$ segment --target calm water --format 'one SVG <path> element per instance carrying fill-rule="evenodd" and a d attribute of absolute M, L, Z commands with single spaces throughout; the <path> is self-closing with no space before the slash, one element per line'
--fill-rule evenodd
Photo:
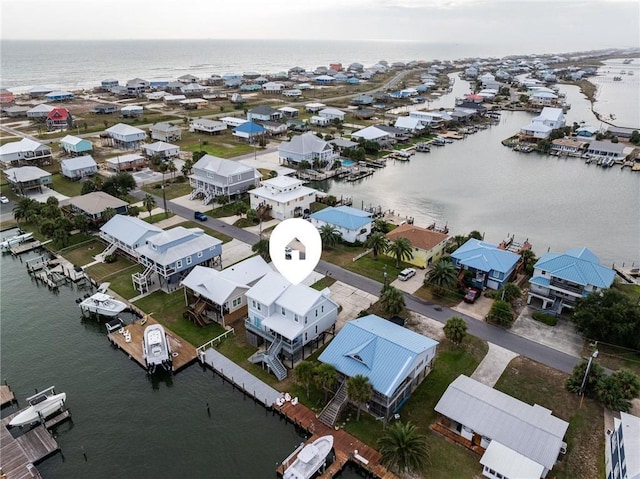
<path fill-rule="evenodd" d="M 590 80 L 597 85 L 596 102 L 594 106 L 596 110 L 605 120 L 609 119 L 614 124 L 627 127 L 640 128 L 640 58 L 635 58 L 633 62 L 625 65 L 621 59 L 606 60 L 603 67 L 599 68 L 598 75 Z M 614 76 L 620 76 L 622 80 L 617 82 L 612 81 Z M 619 72 L 626 71 L 624 75 Z M 633 75 L 628 74 L 633 71 Z M 611 119 L 612 114 L 615 119 Z"/>
<path fill-rule="evenodd" d="M 577 159 L 559 159 L 555 157 L 514 152 L 499 142 L 514 134 L 535 115 L 524 112 L 503 112 L 500 124 L 440 148 L 433 147 L 430 153 L 416 153 L 409 162 L 391 162 L 372 176 L 355 183 L 332 181 L 322 183 L 317 186 L 335 196 L 352 196 L 357 207 L 374 205 L 407 216 L 414 216 L 418 225 L 428 225 L 434 221 L 448 224 L 452 234 L 465 234 L 474 229 L 483 232 L 487 241 L 498 242 L 514 233 L 519 240 L 529 239 L 538 256 L 549 249 L 560 252 L 573 247 L 585 246 L 593 250 L 605 264 L 639 262 L 640 256 L 640 175 L 616 167 L 605 170 Z M 589 103 L 576 86 L 560 85 L 572 106 L 567 115 L 567 123 L 584 121 L 589 124 L 597 124 Z M 468 91 L 467 82 L 457 79 L 452 93 L 438 100 L 438 106 L 451 108 L 455 97 Z"/>
<path fill-rule="evenodd" d="M 55 385 L 58 391 L 67 393 L 67 404 L 73 415 L 73 424 L 65 423 L 58 428 L 58 442 L 65 456 L 55 455 L 38 466 L 45 478 L 133 478 L 183 477 L 254 478 L 275 477 L 276 464 L 288 456 L 302 439 L 289 424 L 266 413 L 265 409 L 224 383 L 210 371 L 194 365 L 174 376 L 152 381 L 140 367 L 120 351 L 112 348 L 106 338 L 103 326 L 91 321 L 82 322 L 75 300 L 85 292 L 63 287 L 57 295 L 31 281 L 23 262 L 6 255 L 1 258 L 1 352 L 2 378 L 7 380 L 19 399 L 32 395 L 35 389 Z M 207 416 L 206 402 L 210 404 L 211 418 Z M 4 409 L 3 416 L 14 410 Z M 343 477 L 357 477 L 348 472 Z"/>

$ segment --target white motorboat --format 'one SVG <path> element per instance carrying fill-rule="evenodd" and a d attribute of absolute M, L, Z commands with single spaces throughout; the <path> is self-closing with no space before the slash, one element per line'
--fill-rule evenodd
<path fill-rule="evenodd" d="M 98 292 L 84 299 L 79 304 L 79 306 L 83 311 L 109 317 L 114 317 L 127 308 L 126 304 L 103 292 Z"/>
<path fill-rule="evenodd" d="M 25 233 L 17 234 L 0 242 L 0 250 L 4 251 L 8 251 L 12 246 L 19 244 L 32 238 L 34 234 L 31 232 Z"/>
<path fill-rule="evenodd" d="M 333 435 L 326 435 L 315 440 L 314 442 L 303 447 L 298 454 L 295 460 L 285 471 L 283 477 L 285 479 L 309 479 L 316 473 L 325 462 L 326 458 L 333 447 Z"/>
<path fill-rule="evenodd" d="M 159 324 L 153 324 L 145 328 L 143 336 L 143 355 L 148 371 L 154 373 L 158 365 L 166 370 L 171 372 L 172 364 L 172 355 L 166 333 L 163 327 Z"/>
<path fill-rule="evenodd" d="M 64 405 L 66 398 L 66 393 L 55 394 L 54 387 L 50 387 L 37 394 L 26 399 L 29 405 L 26 409 L 19 413 L 10 421 L 9 426 L 22 426 L 34 423 L 45 419 L 61 409 Z"/>

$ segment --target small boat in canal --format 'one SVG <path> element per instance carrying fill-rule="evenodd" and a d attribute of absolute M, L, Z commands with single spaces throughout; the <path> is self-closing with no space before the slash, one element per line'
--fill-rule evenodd
<path fill-rule="evenodd" d="M 167 371 L 171 371 L 172 367 L 172 355 L 166 333 L 163 327 L 159 324 L 153 324 L 146 327 L 143 334 L 143 358 L 149 373 L 154 373 L 159 365 Z"/>
<path fill-rule="evenodd" d="M 34 233 L 29 232 L 27 233 L 20 233 L 15 235 L 0 242 L 0 250 L 4 252 L 4 251 L 8 251 L 12 247 L 19 244 L 24 242 L 32 238 Z"/>
<path fill-rule="evenodd" d="M 26 399 L 30 406 L 19 413 L 9 422 L 9 426 L 14 427 L 28 425 L 45 419 L 53 414 L 62 408 L 66 400 L 66 393 L 55 394 L 54 387 L 52 386 L 35 395 L 31 396 Z"/>
<path fill-rule="evenodd" d="M 101 291 L 98 292 L 84 299 L 79 303 L 79 307 L 84 311 L 95 314 L 108 317 L 114 317 L 127 308 L 126 304 L 116 299 L 112 296 Z"/>
<path fill-rule="evenodd" d="M 303 447 L 298 454 L 295 461 L 284 471 L 283 479 L 309 479 L 319 470 L 324 463 L 333 446 L 333 435 L 326 435 L 315 440 L 314 442 Z"/>

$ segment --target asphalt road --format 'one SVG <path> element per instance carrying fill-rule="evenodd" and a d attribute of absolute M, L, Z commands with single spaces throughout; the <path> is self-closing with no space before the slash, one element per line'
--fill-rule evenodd
<path fill-rule="evenodd" d="M 521 355 L 566 373 L 570 373 L 580 359 L 514 334 L 508 330 L 489 324 L 448 308 L 421 299 L 415 296 L 404 293 L 405 301 L 407 309 L 444 323 L 453 316 L 460 316 L 466 321 L 469 334 L 493 343 Z M 349 271 L 328 262 L 321 260 L 315 270 L 354 287 L 378 296 L 382 288 L 382 284 L 374 280 Z M 202 222 L 203 229 L 210 228 L 252 245 L 260 239 L 257 235 L 225 223 L 215 218 L 209 218 L 207 222 Z M 175 213 L 186 218 L 193 218 L 193 210 L 169 201 L 169 209 Z M 134 191 L 133 195 L 141 199 L 145 193 L 141 191 Z M 157 205 L 162 205 L 162 197 L 155 197 Z M 369 305 L 363 305 L 364 310 Z"/>

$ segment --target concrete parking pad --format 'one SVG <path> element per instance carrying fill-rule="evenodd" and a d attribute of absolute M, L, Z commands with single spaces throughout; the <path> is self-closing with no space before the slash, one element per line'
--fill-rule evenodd
<path fill-rule="evenodd" d="M 454 310 L 479 320 L 484 321 L 486 317 L 490 310 L 493 303 L 493 299 L 481 295 L 472 305 L 463 301 L 451 308 Z"/>
<path fill-rule="evenodd" d="M 335 330 L 339 331 L 346 321 L 356 318 L 359 312 L 367 308 L 378 300 L 378 297 L 355 288 L 339 281 L 336 281 L 330 288 L 332 301 L 333 300 L 342 306 L 342 310 L 339 314 Z"/>
<path fill-rule="evenodd" d="M 223 269 L 242 260 L 254 255 L 249 244 L 240 241 L 236 239 L 234 239 L 229 242 L 222 245 L 222 263 Z"/>
<path fill-rule="evenodd" d="M 46 203 L 47 199 L 52 196 L 58 199 L 59 202 L 70 198 L 52 189 L 42 185 L 42 193 L 38 192 L 29 192 L 24 195 L 41 203 Z"/>
<path fill-rule="evenodd" d="M 193 211 L 199 211 L 204 212 L 210 210 L 213 206 L 212 204 L 206 205 L 202 204 L 202 199 L 195 199 L 193 200 L 189 199 L 189 194 L 181 197 L 175 198 L 169 201 L 171 203 L 175 203 L 179 205 L 189 209 Z"/>
<path fill-rule="evenodd" d="M 560 318 L 556 326 L 549 326 L 533 319 L 531 315 L 532 310 L 526 306 L 511 327 L 511 332 L 523 337 L 576 357 L 580 357 L 583 344 L 582 336 L 576 331 L 575 326 L 572 322 Z"/>
<path fill-rule="evenodd" d="M 394 280 L 391 285 L 400 290 L 412 294 L 416 292 L 423 284 L 426 273 L 426 270 L 423 270 L 416 268 L 416 274 L 411 278 L 405 281 L 402 281 L 399 279 Z"/>
<path fill-rule="evenodd" d="M 506 349 L 489 342 L 488 345 L 489 347 L 487 355 L 483 359 L 474 372 L 471 377 L 476 380 L 490 387 L 493 387 L 513 358 L 519 356 L 512 351 Z"/>
<path fill-rule="evenodd" d="M 442 341 L 445 337 L 443 329 L 444 328 L 444 324 L 436 320 L 412 311 L 409 312 L 410 317 L 406 323 L 406 327 L 411 330 L 435 340 Z"/>

